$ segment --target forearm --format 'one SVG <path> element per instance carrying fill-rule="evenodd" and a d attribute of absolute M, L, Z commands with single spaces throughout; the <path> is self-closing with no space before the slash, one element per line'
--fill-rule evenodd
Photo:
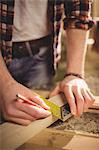
<path fill-rule="evenodd" d="M 3 85 L 4 86 L 6 84 L 7 84 L 12 81 L 13 78 L 12 77 L 7 69 L 7 68 L 3 59 L 1 52 L 0 53 L 0 91 Z"/>
<path fill-rule="evenodd" d="M 86 49 L 87 43 L 86 43 L 88 35 L 88 31 L 79 29 L 68 29 L 66 30 L 67 36 L 67 73 L 73 72 L 74 73 L 78 73 L 83 75 L 84 73 L 84 65 L 85 61 Z"/>

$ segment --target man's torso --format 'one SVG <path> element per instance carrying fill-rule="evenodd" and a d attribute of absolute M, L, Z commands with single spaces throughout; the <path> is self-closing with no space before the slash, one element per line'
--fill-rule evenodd
<path fill-rule="evenodd" d="M 14 12 L 15 12 L 14 17 L 14 22 L 13 35 L 13 39 L 12 37 L 13 42 L 18 42 L 32 40 L 38 39 L 47 35 L 50 34 L 51 30 L 50 22 L 48 16 L 47 7 L 48 9 L 48 0 L 30 0 L 17 0 L 15 1 L 15 5 Z"/>

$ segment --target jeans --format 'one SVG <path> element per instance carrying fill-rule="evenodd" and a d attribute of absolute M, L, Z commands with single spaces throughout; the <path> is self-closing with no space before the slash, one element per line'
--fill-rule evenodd
<path fill-rule="evenodd" d="M 25 47 L 23 42 L 14 43 L 13 48 L 13 59 L 11 63 L 8 67 L 9 70 L 14 79 L 20 83 L 26 86 L 27 87 L 34 89 L 43 89 L 47 90 L 51 89 L 53 82 L 54 71 L 53 56 L 52 41 L 48 39 L 46 42 L 46 38 L 42 38 L 41 40 L 34 41 L 28 44 L 30 44 L 31 56 L 29 52 L 28 54 L 28 50 L 27 46 Z"/>

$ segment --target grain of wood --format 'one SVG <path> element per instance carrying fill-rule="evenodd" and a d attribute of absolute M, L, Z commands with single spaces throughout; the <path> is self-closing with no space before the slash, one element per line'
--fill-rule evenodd
<path fill-rule="evenodd" d="M 5 123 L 0 126 L 1 142 L 1 149 L 4 150 L 13 150 L 20 146 L 21 145 L 34 136 L 40 132 L 51 124 L 57 120 L 57 119 L 52 117 L 51 115 L 50 117 L 43 119 L 37 120 L 32 123 L 29 126 L 25 127 L 27 126 L 23 126 L 11 123 Z"/>
<path fill-rule="evenodd" d="M 41 150 L 40 149 L 41 146 L 42 150 L 50 150 L 48 149 L 57 150 L 55 149 L 64 150 L 62 149 L 67 150 L 97 150 L 99 149 L 99 145 L 98 141 L 99 139 L 98 139 L 99 137 L 94 135 L 95 136 L 88 134 L 84 134 L 76 132 L 76 134 L 74 131 L 68 132 L 70 131 L 62 131 L 54 129 L 48 129 L 50 128 L 44 130 L 44 131 L 37 135 L 33 138 L 32 138 L 23 145 L 16 150 L 27 150 L 29 147 L 29 150 L 39 150 L 37 149 Z"/>
<path fill-rule="evenodd" d="M 0 145 L 2 150 L 13 150 L 15 149 L 24 143 L 32 137 L 34 136 L 50 125 L 57 120 L 57 119 L 51 116 L 50 117 L 43 119 L 37 120 L 33 122 L 28 126 L 26 127 L 19 125 L 11 123 L 8 123 L 8 122 L 1 125 L 0 126 Z M 97 98 L 93 106 L 94 108 L 96 108 L 94 107 L 99 108 L 99 97 L 95 97 Z M 58 99 L 58 96 L 57 97 Z"/>

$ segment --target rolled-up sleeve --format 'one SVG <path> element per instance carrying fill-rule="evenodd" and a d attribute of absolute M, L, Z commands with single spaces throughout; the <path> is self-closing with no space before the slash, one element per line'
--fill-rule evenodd
<path fill-rule="evenodd" d="M 94 23 L 94 22 L 91 17 L 91 10 L 92 0 L 64 0 L 64 9 L 65 13 L 64 24 L 64 29 L 71 28 L 77 28 L 87 30 L 93 27 Z"/>

